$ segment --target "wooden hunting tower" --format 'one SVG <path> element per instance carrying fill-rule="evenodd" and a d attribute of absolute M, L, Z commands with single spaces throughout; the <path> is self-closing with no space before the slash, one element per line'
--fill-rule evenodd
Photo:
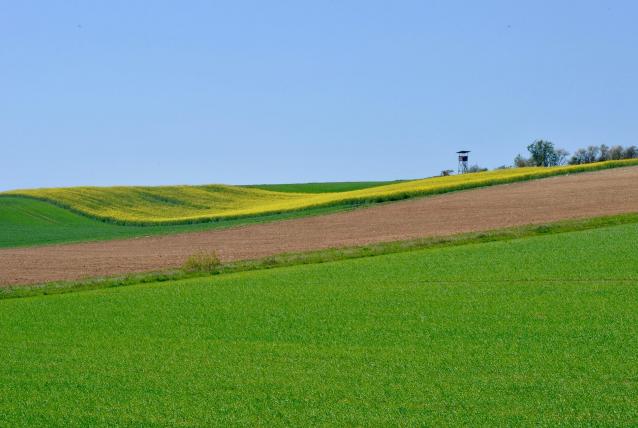
<path fill-rule="evenodd" d="M 468 162 L 469 158 L 468 153 L 469 155 L 470 151 L 462 150 L 457 152 L 458 156 L 458 168 L 457 172 L 458 174 L 462 174 L 467 173 L 468 169 Z"/>

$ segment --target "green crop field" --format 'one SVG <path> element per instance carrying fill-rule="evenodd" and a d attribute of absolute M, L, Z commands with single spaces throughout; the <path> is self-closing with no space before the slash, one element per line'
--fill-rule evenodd
<path fill-rule="evenodd" d="M 48 202 L 21 196 L 6 196 L 0 197 L 0 248 L 91 241 L 197 231 L 231 227 L 241 225 L 272 221 L 311 215 L 324 214 L 343 210 L 349 208 L 336 206 L 322 207 L 307 210 L 233 219 L 227 219 L 223 221 L 174 225 L 121 225 L 102 221 L 82 215 Z M 339 192 L 367 188 L 387 184 L 392 182 L 329 182 L 325 183 L 286 184 L 246 186 L 282 192 L 313 193 Z"/>
<path fill-rule="evenodd" d="M 0 248 L 92 241 L 198 231 L 231 227 L 239 225 L 288 219 L 303 216 L 322 214 L 344 209 L 347 207 L 321 207 L 301 212 L 293 212 L 259 216 L 251 218 L 230 219 L 218 222 L 212 222 L 177 225 L 129 225 L 125 226 L 106 222 L 80 215 L 47 202 L 18 196 L 0 196 Z"/>
<path fill-rule="evenodd" d="M 241 225 L 281 220 L 305 216 L 331 213 L 351 208 L 347 206 L 330 206 L 272 214 L 259 215 L 234 219 L 226 219 L 222 221 L 169 225 L 122 225 L 103 221 L 80 214 L 51 203 L 28 197 L 3 195 L 0 199 L 0 248 L 92 241 L 198 231 L 231 227 Z M 324 183 L 286 184 L 247 186 L 282 192 L 315 193 L 341 192 L 384 185 L 392 182 L 330 182 Z"/>
<path fill-rule="evenodd" d="M 638 224 L 504 241 L 425 250 L 344 261 L 221 275 L 187 280 L 0 301 L 0 426 L 225 426 L 231 424 L 270 426 L 292 425 L 417 426 L 634 426 L 638 424 L 638 315 Z"/>
<path fill-rule="evenodd" d="M 477 173 L 399 182 L 354 190 L 318 193 L 304 193 L 267 190 L 252 187 L 219 185 L 196 186 L 126 187 L 84 187 L 20 190 L 5 192 L 0 195 L 24 196 L 49 201 L 87 216 L 119 224 L 151 225 L 156 224 L 180 224 L 266 215 L 332 206 L 338 206 L 397 200 L 417 196 L 436 194 L 458 190 L 573 173 L 633 165 L 638 165 L 638 159 L 611 161 L 592 164 L 547 168 L 515 168 Z"/>

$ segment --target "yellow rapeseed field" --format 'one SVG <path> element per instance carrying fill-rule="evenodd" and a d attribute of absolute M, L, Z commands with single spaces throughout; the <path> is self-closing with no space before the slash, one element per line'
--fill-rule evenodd
<path fill-rule="evenodd" d="M 193 186 L 125 187 L 84 187 L 18 190 L 2 193 L 6 195 L 20 195 L 45 200 L 92 217 L 123 224 L 173 224 L 252 216 L 305 209 L 323 206 L 387 201 L 483 186 L 519 181 L 556 175 L 633 165 L 638 165 L 638 159 L 603 162 L 593 164 L 547 168 L 516 168 L 453 176 L 429 178 L 402 182 L 358 190 L 333 193 L 321 193 L 317 194 L 280 192 L 236 186 L 218 185 Z"/>

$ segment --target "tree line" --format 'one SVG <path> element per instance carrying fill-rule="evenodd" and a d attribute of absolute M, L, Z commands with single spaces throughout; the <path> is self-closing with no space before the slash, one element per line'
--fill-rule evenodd
<path fill-rule="evenodd" d="M 514 162 L 514 167 L 540 166 L 544 167 L 565 165 L 567 164 L 574 165 L 615 160 L 638 158 L 638 149 L 635 145 L 626 147 L 620 145 L 608 146 L 604 144 L 599 146 L 593 145 L 576 150 L 572 155 L 564 149 L 556 148 L 552 142 L 544 140 L 538 140 L 527 146 L 530 157 L 525 157 L 520 154 L 515 157 Z"/>
<path fill-rule="evenodd" d="M 526 147 L 529 153 L 528 157 L 518 154 L 514 160 L 514 167 L 547 167 L 567 165 L 577 165 L 614 160 L 631 159 L 638 158 L 638 147 L 634 145 L 625 147 L 620 145 L 608 146 L 604 144 L 598 145 L 591 145 L 585 148 L 579 148 L 570 156 L 569 152 L 561 148 L 556 148 L 554 144 L 550 141 L 542 140 L 537 140 Z M 487 171 L 488 169 L 477 165 L 473 165 L 466 171 L 470 173 Z M 453 174 L 453 170 L 449 169 L 441 171 L 441 176 L 447 176 Z M 512 166 L 504 165 L 495 169 L 506 169 Z"/>

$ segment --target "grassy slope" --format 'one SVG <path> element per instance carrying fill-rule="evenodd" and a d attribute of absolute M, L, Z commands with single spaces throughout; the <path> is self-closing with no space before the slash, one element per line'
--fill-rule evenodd
<path fill-rule="evenodd" d="M 314 183 L 275 184 L 250 185 L 244 187 L 281 192 L 304 193 L 327 193 L 340 192 L 364 189 L 401 182 L 407 180 L 397 180 L 395 181 L 381 181 L 359 182 L 336 182 Z"/>
<path fill-rule="evenodd" d="M 247 224 L 281 220 L 303 216 L 323 214 L 345 209 L 338 207 L 318 208 L 302 212 L 294 212 L 260 216 L 252 218 L 231 219 L 218 222 L 201 223 L 178 225 L 156 225 L 142 226 L 130 225 L 126 226 L 108 223 L 77 214 L 68 210 L 49 203 L 29 198 L 13 196 L 0 197 L 0 248 L 92 241 L 197 231 L 224 228 Z"/>
<path fill-rule="evenodd" d="M 634 425 L 638 423 L 638 264 L 635 254 L 638 225 L 621 226 L 525 239 L 412 252 L 324 264 L 250 272 L 194 280 L 0 301 L 0 425 L 225 425 L 231 423 L 250 425 L 423 425 Z"/>
<path fill-rule="evenodd" d="M 551 168 L 520 168 L 446 177 L 439 177 L 395 183 L 371 188 L 341 192 L 312 194 L 304 193 L 276 192 L 247 187 L 214 185 L 206 186 L 124 187 L 98 188 L 90 187 L 55 189 L 39 189 L 8 192 L 3 194 L 23 195 L 48 200 L 89 216 L 123 224 L 172 224 L 254 216 L 271 213 L 287 212 L 317 207 L 397 200 L 422 195 L 434 194 L 489 185 L 540 178 L 555 175 L 638 164 L 638 159 L 624 161 L 613 161 L 594 164 Z"/>
<path fill-rule="evenodd" d="M 216 229 L 260 222 L 272 221 L 304 216 L 329 213 L 345 209 L 337 206 L 317 208 L 313 210 L 258 216 L 251 218 L 231 219 L 220 222 L 215 222 L 175 225 L 142 226 L 130 225 L 125 227 L 83 216 L 44 201 L 18 196 L 0 197 L 0 248 L 113 239 Z M 334 183 L 313 183 L 246 186 L 284 192 L 313 193 L 323 193 L 353 190 L 383 185 L 391 182 L 336 182 Z"/>

